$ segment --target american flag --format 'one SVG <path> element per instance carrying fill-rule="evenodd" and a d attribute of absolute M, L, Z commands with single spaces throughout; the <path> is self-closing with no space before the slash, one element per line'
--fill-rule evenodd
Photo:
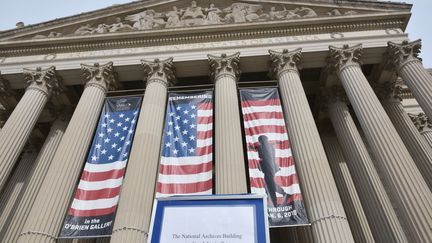
<path fill-rule="evenodd" d="M 213 115 L 212 92 L 207 90 L 206 92 L 183 93 L 170 93 L 167 107 L 167 111 L 163 138 L 162 151 L 157 187 L 157 197 L 165 197 L 175 195 L 195 195 L 212 194 L 212 161 L 213 153 L 212 141 L 213 135 Z"/>
<path fill-rule="evenodd" d="M 280 170 L 275 175 L 275 181 L 287 194 L 291 195 L 288 199 L 288 203 L 297 200 L 302 200 L 301 194 L 290 145 L 282 109 L 277 89 L 273 88 L 263 88 L 261 89 L 243 89 L 240 91 L 245 133 L 246 137 L 248 162 L 251 192 L 255 194 L 266 195 L 266 184 L 264 178 L 264 174 L 260 169 L 260 159 L 257 148 L 259 145 L 258 137 L 265 135 L 268 139 L 269 143 L 275 148 L 275 163 L 279 166 Z M 278 205 L 283 204 L 284 199 L 282 194 L 276 192 Z"/>
<path fill-rule="evenodd" d="M 120 97 L 118 98 L 107 98 L 96 130 L 91 148 L 89 153 L 71 206 L 69 212 L 69 216 L 79 217 L 98 216 L 112 214 L 116 211 L 117 204 L 119 199 L 119 194 L 122 183 L 138 117 L 138 113 L 142 97 Z"/>

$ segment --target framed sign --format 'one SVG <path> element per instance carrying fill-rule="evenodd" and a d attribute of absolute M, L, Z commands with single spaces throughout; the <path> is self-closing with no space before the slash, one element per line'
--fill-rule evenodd
<path fill-rule="evenodd" d="M 206 242 L 219 243 L 265 243 L 269 242 L 268 222 L 266 208 L 266 203 L 264 196 L 254 195 L 212 195 L 210 196 L 193 196 L 162 198 L 156 199 L 153 208 L 152 218 L 148 243 L 202 243 Z"/>

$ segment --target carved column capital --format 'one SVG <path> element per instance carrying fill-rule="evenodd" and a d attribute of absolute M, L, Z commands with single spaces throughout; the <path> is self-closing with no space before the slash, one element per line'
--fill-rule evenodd
<path fill-rule="evenodd" d="M 44 93 L 48 96 L 52 94 L 57 95 L 63 91 L 64 87 L 61 81 L 61 77 L 58 76 L 56 72 L 56 67 L 52 66 L 46 69 L 39 67 L 35 70 L 24 68 L 23 72 L 25 81 L 28 85 L 27 90 L 32 90 L 30 89 L 38 90 Z"/>
<path fill-rule="evenodd" d="M 274 50 L 269 50 L 270 58 L 270 71 L 269 75 L 274 78 L 278 77 L 282 72 L 291 71 L 298 72 L 298 66 L 300 62 L 302 57 L 301 48 L 291 51 L 287 49 L 285 49 L 281 52 L 273 51 Z"/>
<path fill-rule="evenodd" d="M 420 132 L 431 131 L 432 129 L 432 124 L 430 120 L 424 113 L 420 113 L 417 115 L 410 113 L 408 113 L 408 114 L 412 121 L 419 131 Z"/>
<path fill-rule="evenodd" d="M 118 89 L 117 74 L 115 71 L 113 66 L 113 62 L 109 62 L 100 66 L 99 62 L 92 65 L 81 64 L 81 68 L 83 72 L 83 76 L 87 83 L 85 87 L 93 86 L 97 87 L 101 89 L 105 92 L 112 90 Z"/>
<path fill-rule="evenodd" d="M 329 60 L 329 68 L 338 72 L 340 72 L 345 68 L 353 65 L 360 66 L 361 64 L 362 50 L 362 46 L 363 45 L 359 44 L 351 47 L 348 46 L 350 45 L 345 45 L 341 48 L 340 48 L 333 46 L 329 46 L 330 53 Z"/>
<path fill-rule="evenodd" d="M 14 95 L 14 93 L 11 88 L 10 85 L 9 81 L 5 79 L 1 76 L 0 77 L 0 98 L 6 99 L 6 98 Z"/>
<path fill-rule="evenodd" d="M 401 68 L 405 65 L 409 63 L 414 61 L 417 62 L 421 61 L 421 60 L 418 56 L 420 52 L 421 46 L 422 48 L 421 39 L 412 42 L 404 41 L 400 44 L 395 43 L 390 41 L 388 42 L 387 53 L 387 57 L 389 58 L 388 63 L 389 61 L 390 66 L 397 68 L 395 69 L 399 69 Z"/>
<path fill-rule="evenodd" d="M 141 60 L 142 65 L 144 68 L 144 74 L 145 76 L 144 80 L 147 81 L 147 86 L 152 82 L 156 82 L 160 83 L 166 87 L 174 85 L 176 80 L 175 75 L 175 68 L 173 64 L 173 57 L 164 60 L 156 59 L 153 61 L 145 60 Z"/>
<path fill-rule="evenodd" d="M 225 53 L 220 56 L 221 57 L 208 54 L 208 59 L 210 67 L 211 74 L 210 75 L 214 82 L 215 81 L 217 80 L 219 76 L 224 75 L 229 75 L 234 77 L 237 81 L 240 77 L 241 72 L 240 67 L 240 53 L 238 52 L 229 56 Z"/>
<path fill-rule="evenodd" d="M 338 85 L 332 85 L 334 86 L 323 88 L 321 91 L 321 97 L 324 102 L 323 106 L 327 106 L 330 104 L 338 102 L 347 103 L 349 102 L 348 98 L 342 86 Z"/>
<path fill-rule="evenodd" d="M 387 81 L 389 82 L 379 83 L 375 83 L 374 82 L 373 87 L 377 96 L 381 101 L 388 102 L 395 102 L 397 103 L 402 102 L 402 92 L 403 88 L 401 84 L 401 83 L 394 81 Z"/>

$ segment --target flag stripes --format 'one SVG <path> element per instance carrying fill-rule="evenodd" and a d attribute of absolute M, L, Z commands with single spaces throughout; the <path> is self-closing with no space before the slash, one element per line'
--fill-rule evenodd
<path fill-rule="evenodd" d="M 212 92 L 198 92 L 194 93 L 183 94 L 171 93 L 168 101 L 161 160 L 159 169 L 159 173 L 156 191 L 156 197 L 165 197 L 175 195 L 202 195 L 211 194 L 213 185 L 212 179 L 213 135 L 213 115 Z M 187 96 L 189 99 L 178 98 Z"/>

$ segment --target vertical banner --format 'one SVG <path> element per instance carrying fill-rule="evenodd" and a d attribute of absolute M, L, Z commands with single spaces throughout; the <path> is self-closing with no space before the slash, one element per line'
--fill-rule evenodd
<path fill-rule="evenodd" d="M 86 162 L 70 208 L 66 217 L 60 234 L 60 238 L 70 238 L 99 237 L 111 235 L 116 210 L 119 199 L 119 195 L 128 160 L 142 98 L 140 97 L 114 97 L 106 99 Z"/>
<path fill-rule="evenodd" d="M 267 195 L 268 199 L 268 214 L 270 227 L 277 227 L 284 226 L 308 224 L 308 221 L 301 193 L 297 175 L 288 137 L 285 121 L 278 92 L 276 88 L 262 88 L 258 89 L 240 89 L 241 103 L 244 123 L 245 137 L 247 145 L 247 152 L 251 192 L 260 195 Z"/>
<path fill-rule="evenodd" d="M 163 138 L 162 149 L 157 186 L 157 192 L 156 197 L 164 197 L 176 195 L 201 195 L 212 194 L 212 165 L 213 151 L 212 147 L 213 139 L 213 114 L 212 91 L 180 93 L 170 93 L 168 98 L 167 109 Z"/>

